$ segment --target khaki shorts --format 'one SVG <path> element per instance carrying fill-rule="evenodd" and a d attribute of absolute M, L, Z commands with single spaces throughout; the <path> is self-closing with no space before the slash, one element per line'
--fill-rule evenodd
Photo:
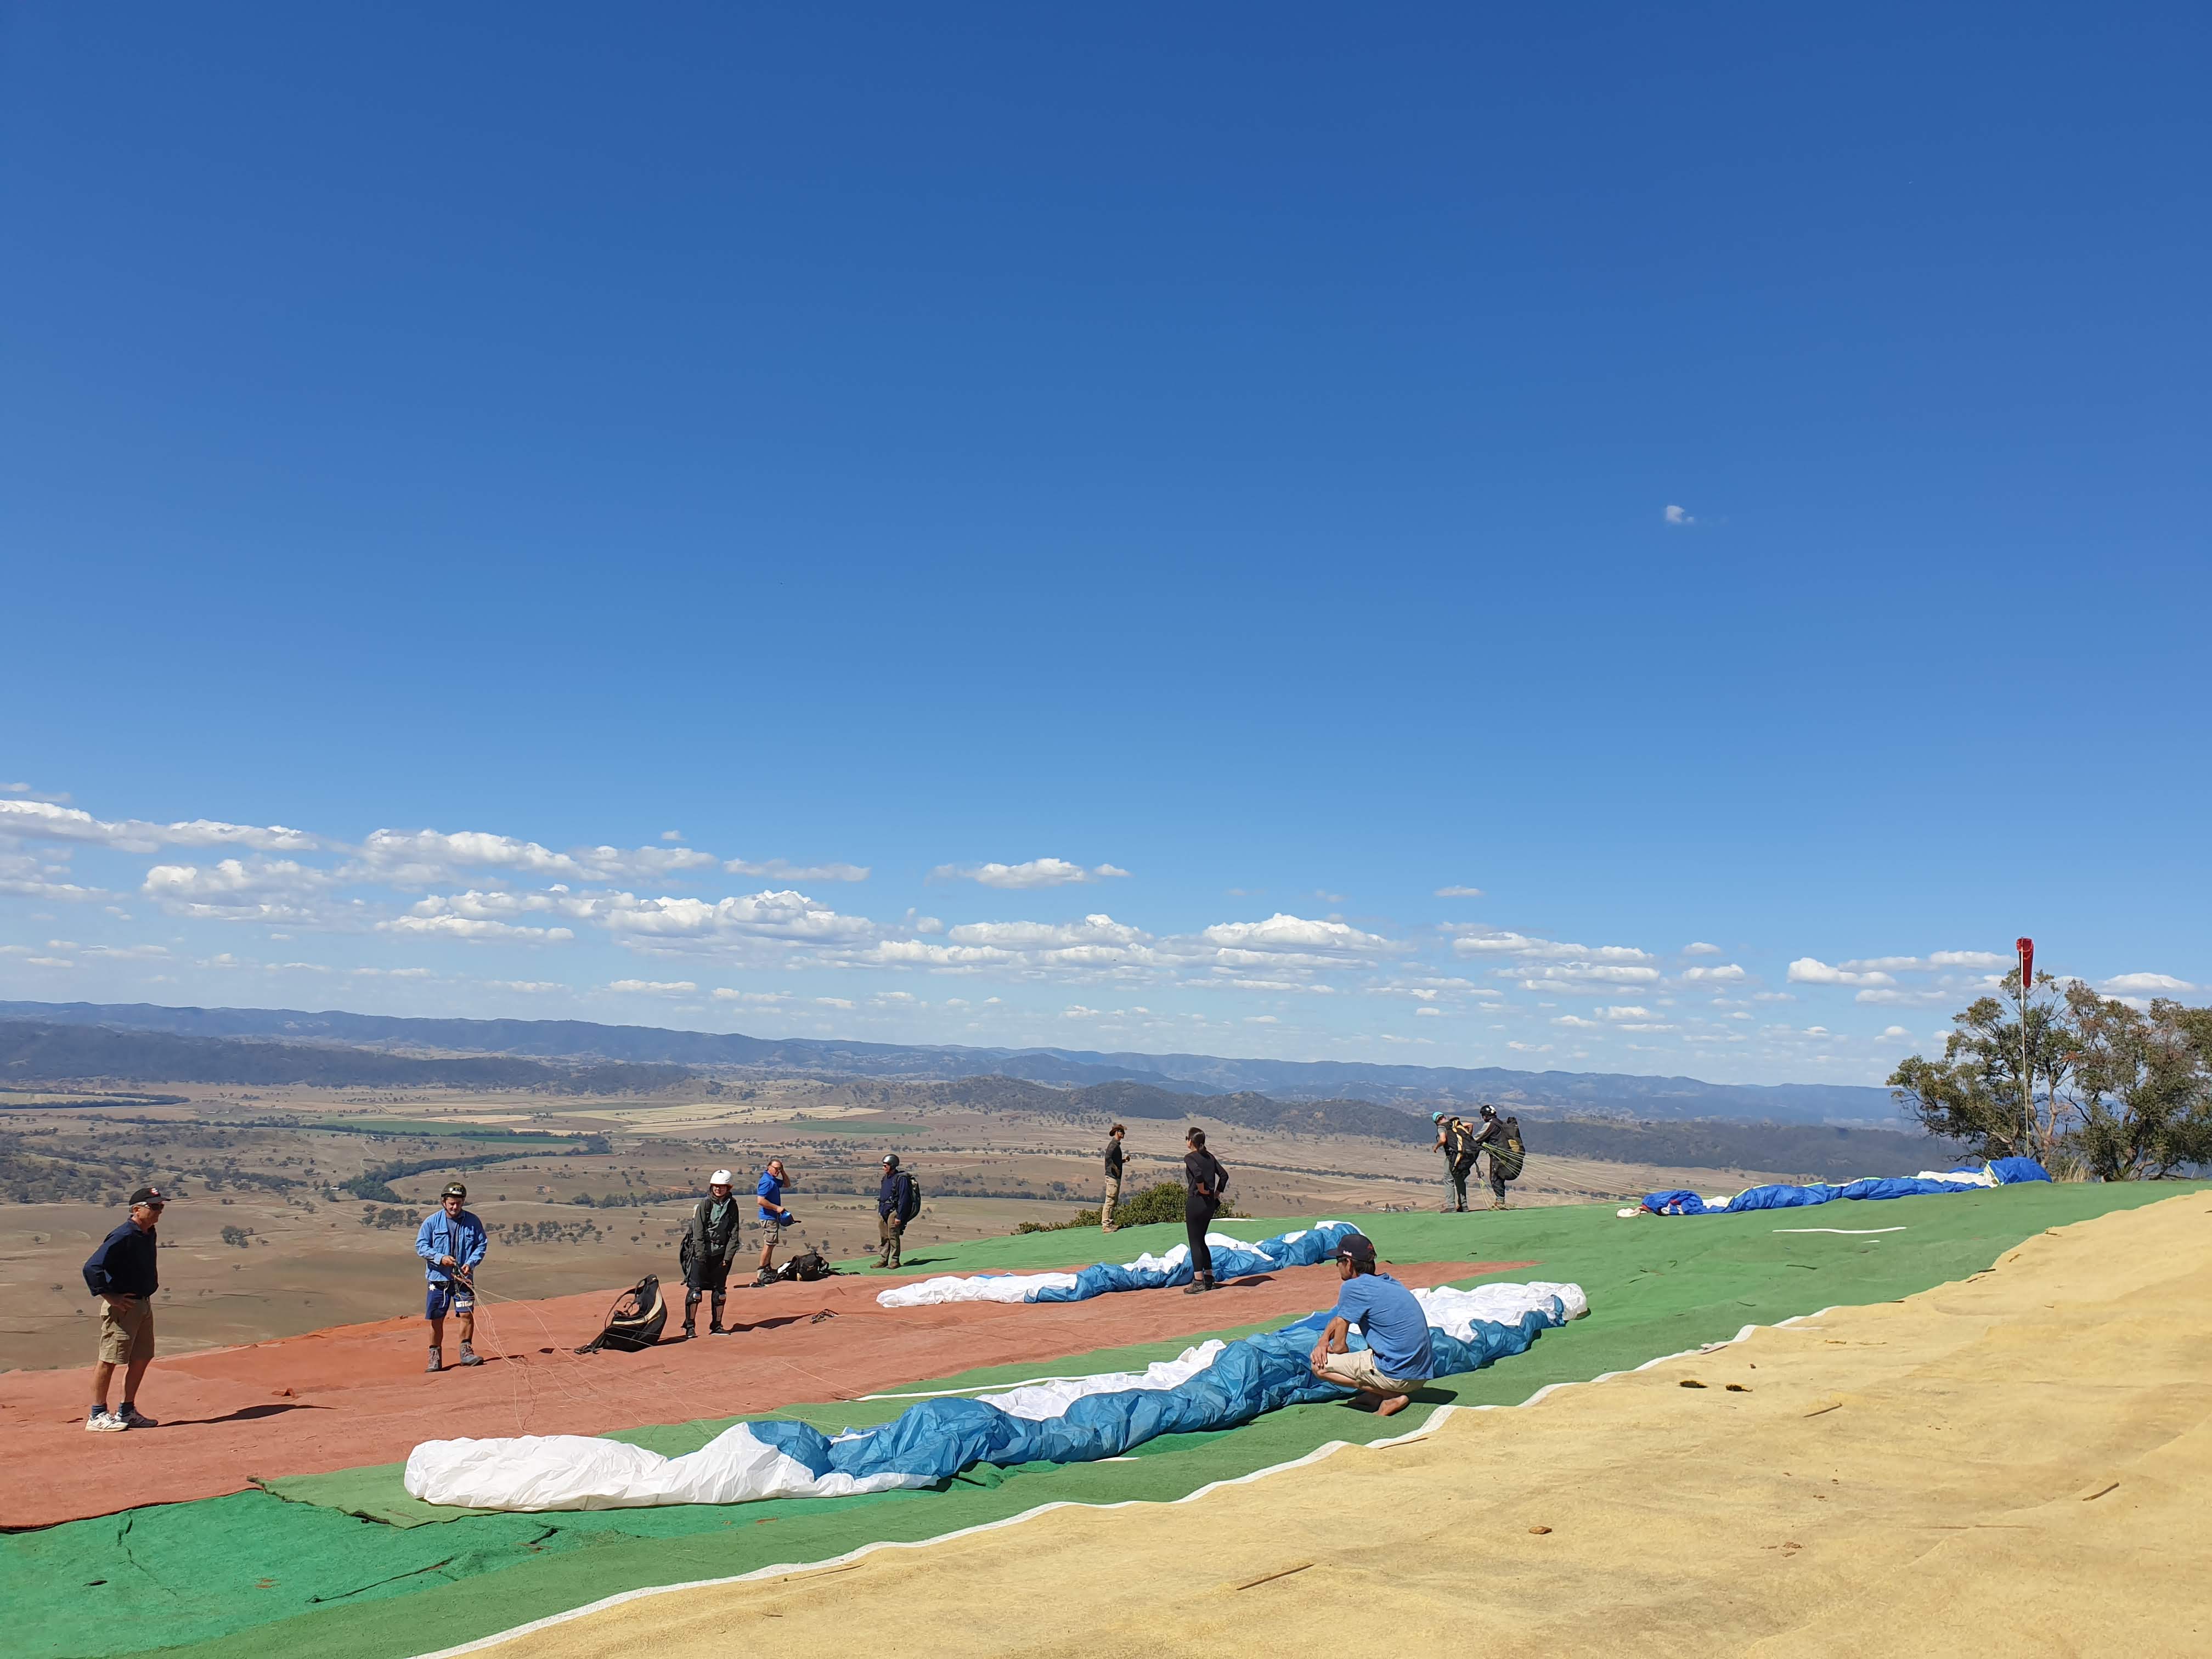
<path fill-rule="evenodd" d="M 103 1297 L 101 1304 L 99 1358 L 101 1363 L 126 1365 L 137 1359 L 151 1359 L 155 1346 L 153 1313 L 149 1299 L 141 1297 L 119 1309 Z"/>
<path fill-rule="evenodd" d="M 1378 1395 L 1413 1395 L 1425 1384 L 1420 1381 L 1403 1381 L 1386 1376 L 1377 1370 L 1370 1351 L 1359 1351 L 1325 1356 L 1322 1375 L 1329 1380 Z"/>

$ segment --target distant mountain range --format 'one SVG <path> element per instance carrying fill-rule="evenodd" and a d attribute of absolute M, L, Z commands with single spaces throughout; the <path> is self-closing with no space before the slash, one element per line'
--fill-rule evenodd
<path fill-rule="evenodd" d="M 1826 1084 L 1726 1085 L 1680 1077 L 1237 1059 L 1204 1055 L 908 1045 L 784 1039 L 570 1021 L 437 1019 L 277 1009 L 210 1009 L 78 1003 L 0 1002 L 0 1020 L 295 1044 L 337 1045 L 424 1057 L 496 1056 L 568 1062 L 561 1075 L 574 1076 L 576 1062 L 851 1078 L 947 1080 L 990 1074 L 1067 1088 L 1134 1081 L 1188 1095 L 1265 1094 L 1278 1101 L 1371 1101 L 1406 1109 L 1492 1101 L 1518 1111 L 1650 1120 L 1715 1119 L 1887 1126 L 1898 1121 L 1898 1107 L 1884 1088 Z M 215 1080 L 168 1073 L 167 1080 Z"/>

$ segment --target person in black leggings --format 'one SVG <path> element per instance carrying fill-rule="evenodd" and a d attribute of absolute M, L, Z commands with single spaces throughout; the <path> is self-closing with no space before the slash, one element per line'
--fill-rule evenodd
<path fill-rule="evenodd" d="M 1221 1194 L 1226 1184 L 1226 1171 L 1206 1147 L 1205 1132 L 1194 1127 L 1187 1132 L 1185 1221 L 1194 1278 L 1184 1293 L 1197 1293 L 1214 1289 L 1213 1263 L 1206 1237 L 1210 1223 L 1221 1206 Z"/>

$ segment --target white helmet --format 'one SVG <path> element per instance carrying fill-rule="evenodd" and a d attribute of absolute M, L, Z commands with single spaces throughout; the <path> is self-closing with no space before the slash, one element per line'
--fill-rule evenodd
<path fill-rule="evenodd" d="M 726 1169 L 716 1170 L 710 1178 L 709 1185 L 728 1185 L 732 1184 L 732 1172 Z"/>

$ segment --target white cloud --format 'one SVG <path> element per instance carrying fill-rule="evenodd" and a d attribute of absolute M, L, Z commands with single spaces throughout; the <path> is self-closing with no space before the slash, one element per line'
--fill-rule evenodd
<path fill-rule="evenodd" d="M 1893 983 L 1888 974 L 1878 970 L 1857 971 L 1829 964 L 1807 956 L 1790 963 L 1786 978 L 1792 983 L 1852 986 L 1862 985 L 1885 985 Z"/>
<path fill-rule="evenodd" d="M 1484 896 L 1483 890 L 1472 886 L 1454 884 L 1440 887 L 1435 890 L 1434 896 L 1445 897 L 1479 898 Z"/>
<path fill-rule="evenodd" d="M 1648 1020 L 1653 1018 L 1650 1010 L 1639 1006 L 1609 1006 L 1599 1010 L 1604 1018 L 1613 1021 L 1632 1020 Z"/>
<path fill-rule="evenodd" d="M 1063 859 L 1047 857 L 1012 865 L 997 862 L 965 866 L 941 865 L 931 871 L 933 879 L 969 879 L 994 889 L 1021 890 L 1127 877 L 1129 872 L 1106 863 L 1088 869 Z"/>
<path fill-rule="evenodd" d="M 211 866 L 158 865 L 149 870 L 141 890 L 173 915 L 236 921 L 293 924 L 326 928 L 346 925 L 322 896 L 333 880 L 329 872 L 291 860 L 257 857 L 252 860 L 224 859 Z"/>
<path fill-rule="evenodd" d="M 1534 1045 L 1516 1040 L 1508 1042 L 1507 1047 L 1511 1050 L 1528 1053 L 1547 1053 L 1552 1051 L 1552 1044 Z"/>
<path fill-rule="evenodd" d="M 1939 1005 L 1954 1000 L 1954 992 L 1940 988 L 1879 988 L 1859 990 L 1853 1000 L 1863 1005 L 1911 1006 Z"/>
<path fill-rule="evenodd" d="M 842 862 L 799 866 L 780 858 L 757 862 L 732 858 L 722 865 L 726 872 L 761 878 L 793 882 L 825 880 L 856 883 L 868 879 L 872 868 Z"/>
<path fill-rule="evenodd" d="M 165 846 L 191 847 L 240 846 L 253 850 L 295 852 L 315 850 L 324 845 L 317 837 L 282 826 L 249 826 L 204 819 L 163 824 L 138 820 L 102 821 L 82 811 L 45 800 L 0 798 L 0 831 L 24 838 L 66 841 L 103 846 L 126 852 L 152 853 Z"/>
<path fill-rule="evenodd" d="M 775 1006 L 786 1004 L 793 1000 L 791 994 L 781 992 L 746 992 L 724 988 L 716 988 L 712 994 L 713 999 L 717 1001 L 734 1003 L 747 1006 Z"/>
<path fill-rule="evenodd" d="M 1416 1006 L 1413 1012 L 1417 1017 L 1431 1017 L 1442 1018 L 1444 1012 L 1441 1008 L 1427 1006 Z"/>
<path fill-rule="evenodd" d="M 562 982 L 550 981 L 503 980 L 490 980 L 483 982 L 489 988 L 531 994 L 547 994 L 567 992 L 570 988 Z"/>
<path fill-rule="evenodd" d="M 1464 932 L 1454 940 L 1453 950 L 1461 956 L 1504 955 L 1530 961 L 1555 961 L 1581 963 L 1640 963 L 1652 960 L 1650 953 L 1638 948 L 1620 945 L 1591 947 L 1578 944 L 1548 940 L 1508 931 L 1485 929 Z"/>
<path fill-rule="evenodd" d="M 1551 1023 L 1560 1025 L 1572 1028 L 1601 1029 L 1600 1022 L 1572 1015 L 1561 1015 L 1554 1018 Z"/>
<path fill-rule="evenodd" d="M 1657 970 L 1650 968 L 1602 964 L 1597 965 L 1569 963 L 1541 966 L 1534 969 L 1504 969 L 1492 970 L 1498 977 L 1517 977 L 1521 988 L 1540 994 L 1577 995 L 1604 994 L 1655 984 L 1662 978 Z"/>
<path fill-rule="evenodd" d="M 1376 958 L 1398 953 L 1404 947 L 1379 935 L 1365 933 L 1341 921 L 1313 920 L 1279 912 L 1262 921 L 1215 924 L 1202 930 L 1194 944 L 1177 945 L 1199 956 L 1206 946 L 1217 964 L 1230 967 L 1285 963 L 1317 967 Z"/>
<path fill-rule="evenodd" d="M 1911 956 L 1890 956 L 1880 957 L 1847 960 L 1839 965 L 1843 969 L 1878 972 L 1920 970 L 1927 965 L 1920 957 Z"/>
<path fill-rule="evenodd" d="M 2149 972 L 2136 972 L 2116 975 L 2103 981 L 2100 988 L 2108 993 L 2142 995 L 2191 992 L 2199 988 L 2197 985 L 2169 975 Z"/>
<path fill-rule="evenodd" d="M 1710 967 L 1696 966 L 1682 969 L 1680 978 L 1686 982 L 1722 983 L 1743 981 L 1747 976 L 1747 972 L 1740 964 L 1728 963 Z"/>
<path fill-rule="evenodd" d="M 662 831 L 659 839 L 665 842 L 683 842 L 685 838 L 682 831 L 673 829 Z"/>
<path fill-rule="evenodd" d="M 1904 1027 L 1893 1024 L 1886 1028 L 1881 1035 L 1884 1039 L 1909 1039 L 1911 1034 Z"/>
<path fill-rule="evenodd" d="M 852 1000 L 831 997 L 817 997 L 812 1000 L 818 1006 L 851 1011 L 855 1006 Z"/>
<path fill-rule="evenodd" d="M 574 939 L 574 933 L 567 927 L 538 928 L 474 917 L 450 915 L 408 915 L 376 922 L 377 931 L 404 935 L 456 939 L 471 942 L 501 940 L 538 943 L 561 942 Z"/>
<path fill-rule="evenodd" d="M 372 831 L 359 848 L 356 866 L 343 873 L 351 878 L 374 879 L 400 887 L 422 888 L 452 880 L 462 871 L 482 869 L 505 871 L 527 876 L 601 881 L 654 878 L 715 866 L 717 860 L 710 854 L 689 848 L 669 847 L 623 849 L 605 846 L 558 854 L 536 842 L 487 832 L 402 831 L 385 829 Z"/>
<path fill-rule="evenodd" d="M 692 981 L 656 981 L 636 979 L 623 979 L 610 982 L 605 989 L 617 994 L 664 996 L 686 996 L 696 994 L 699 987 Z"/>
<path fill-rule="evenodd" d="M 0 893 L 42 900 L 70 902 L 104 899 L 113 896 L 105 890 L 86 886 L 59 879 L 69 873 L 66 865 L 44 863 L 27 854 L 0 852 Z"/>
<path fill-rule="evenodd" d="M 1931 953 L 1928 959 L 1931 967 L 1965 967 L 1990 969 L 2010 966 L 2014 958 L 2002 954 L 1979 951 L 1948 951 Z"/>
<path fill-rule="evenodd" d="M 1687 956 L 1723 955 L 1723 949 L 1717 945 L 1701 941 L 1694 941 L 1682 948 L 1681 955 Z"/>
<path fill-rule="evenodd" d="M 1686 526 L 1696 525 L 1699 521 L 1679 505 L 1668 504 L 1662 510 L 1662 520 L 1668 526 Z"/>

